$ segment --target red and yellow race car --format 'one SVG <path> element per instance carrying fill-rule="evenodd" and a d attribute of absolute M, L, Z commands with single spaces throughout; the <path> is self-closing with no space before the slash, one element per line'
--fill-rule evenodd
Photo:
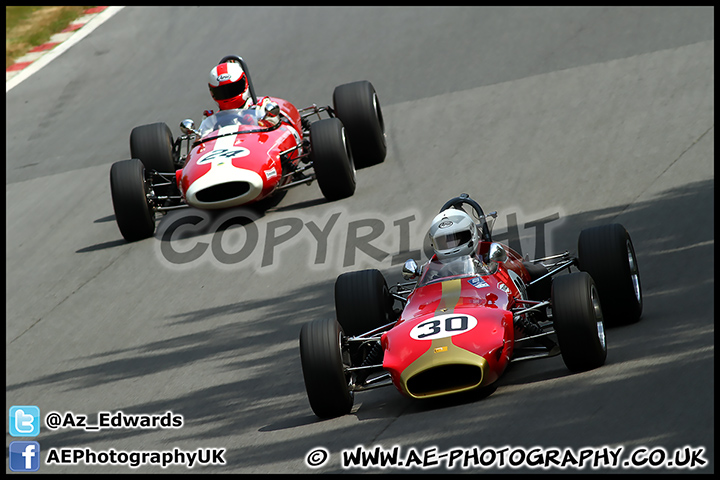
<path fill-rule="evenodd" d="M 435 255 L 420 268 L 414 260 L 408 260 L 403 267 L 404 282 L 389 288 L 381 272 L 373 269 L 344 273 L 337 278 L 335 285 L 336 318 L 315 320 L 303 326 L 300 335 L 300 354 L 307 395 L 313 412 L 323 419 L 350 413 L 356 392 L 393 384 L 404 395 L 417 399 L 436 397 L 490 386 L 499 379 L 511 362 L 561 355 L 567 367 L 573 372 L 593 369 L 604 364 L 607 353 L 605 325 L 638 321 L 642 312 L 642 294 L 637 260 L 630 236 L 621 224 L 612 224 L 585 229 L 579 235 L 577 257 L 566 253 L 534 260 L 524 259 L 509 247 L 491 240 L 491 224 L 498 213 L 485 214 L 478 203 L 465 194 L 447 201 L 440 213 L 470 206 L 475 215 L 480 238 L 472 254 L 442 260 Z"/>
<path fill-rule="evenodd" d="M 170 128 L 163 122 L 139 126 L 133 129 L 130 136 L 131 159 L 113 163 L 110 173 L 111 194 L 117 224 L 122 235 L 129 242 L 151 237 L 154 233 L 156 216 L 178 208 L 222 209 L 255 203 L 298 185 L 304 185 L 316 180 L 324 197 L 331 201 L 353 196 L 356 186 L 356 170 L 384 162 L 387 150 L 383 115 L 374 86 L 366 80 L 337 86 L 333 93 L 333 106 L 298 108 L 286 100 L 269 96 L 260 106 L 246 64 L 241 57 L 232 55 L 222 58 L 221 63 L 232 60 L 241 64 L 246 75 L 253 108 L 222 110 L 205 118 L 197 128 L 190 118 L 180 123 L 181 135 L 174 140 Z"/>

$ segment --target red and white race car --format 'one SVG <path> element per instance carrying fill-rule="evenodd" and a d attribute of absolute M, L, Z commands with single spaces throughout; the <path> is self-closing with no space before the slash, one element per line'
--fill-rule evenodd
<path fill-rule="evenodd" d="M 470 205 L 479 221 L 477 227 L 482 234 L 475 256 L 461 256 L 449 261 L 438 261 L 435 255 L 421 268 L 411 259 L 403 266 L 403 278 L 412 281 L 389 288 L 381 272 L 375 269 L 344 273 L 337 278 L 335 285 L 336 318 L 320 319 L 304 325 L 300 334 L 301 364 L 310 405 L 317 417 L 328 418 L 350 413 L 356 392 L 392 384 L 404 395 L 418 399 L 436 397 L 490 386 L 499 379 L 511 362 L 560 355 L 570 371 L 583 371 L 604 365 L 607 353 L 605 324 L 638 321 L 642 311 L 642 297 L 637 259 L 629 234 L 620 223 L 584 229 L 578 238 L 578 256 L 570 256 L 568 252 L 541 259 L 525 260 L 509 247 L 492 241 L 490 224 L 498 213 L 484 214 L 479 204 L 464 194 L 447 202 L 440 211 Z M 403 308 L 392 308 L 397 300 Z"/>
<path fill-rule="evenodd" d="M 353 196 L 356 186 L 356 170 L 383 162 L 387 151 L 384 122 L 379 101 L 373 85 L 366 80 L 337 86 L 333 94 L 333 106 L 319 107 L 315 105 L 299 110 L 287 100 L 269 97 L 271 109 L 258 108 L 222 110 L 206 118 L 197 129 L 191 119 L 184 120 L 180 125 L 181 135 L 174 140 L 166 123 L 156 123 L 133 128 L 130 137 L 131 159 L 114 163 L 110 172 L 111 191 L 116 220 L 121 233 L 128 242 L 150 237 L 154 234 L 156 214 L 188 206 L 203 209 L 229 208 L 257 202 L 289 188 L 316 180 L 324 197 L 331 201 Z M 222 62 L 232 59 L 241 63 L 248 80 L 248 86 L 254 105 L 259 104 L 243 58 L 234 55 L 223 58 Z M 273 124 L 269 119 L 278 117 L 282 120 Z"/>

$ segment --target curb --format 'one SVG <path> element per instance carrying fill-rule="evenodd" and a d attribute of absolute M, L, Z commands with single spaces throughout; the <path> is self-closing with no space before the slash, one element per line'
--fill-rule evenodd
<path fill-rule="evenodd" d="M 60 32 L 51 36 L 48 42 L 39 46 L 35 47 L 26 54 L 16 60 L 14 64 L 6 68 L 6 92 L 38 70 L 83 38 L 106 20 L 124 7 L 99 6 L 85 10 L 82 16 L 73 21 L 70 25 Z"/>

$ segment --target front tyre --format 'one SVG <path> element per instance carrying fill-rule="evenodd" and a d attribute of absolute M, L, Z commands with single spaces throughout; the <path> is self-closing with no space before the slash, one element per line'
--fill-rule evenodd
<path fill-rule="evenodd" d="M 173 139 L 171 131 L 166 123 L 160 122 L 158 123 L 144 125 L 136 127 L 131 131 L 130 140 L 130 149 L 132 158 L 136 158 L 141 160 L 147 169 L 151 170 L 155 170 L 162 173 L 172 173 L 176 171 L 173 150 Z"/>
<path fill-rule="evenodd" d="M 633 323 L 639 320 L 642 313 L 643 302 L 638 263 L 630 235 L 621 224 L 609 224 L 582 230 L 578 240 L 578 268 L 582 271 L 588 272 L 593 278 L 601 295 L 603 311 L 609 325 Z"/>
<path fill-rule="evenodd" d="M 585 272 L 570 273 L 553 278 L 551 298 L 554 328 L 557 336 L 563 360 L 569 370 L 576 372 L 597 368 L 605 363 L 607 352 L 606 339 L 603 318 L 603 314 L 597 289 L 591 276 Z"/>
<path fill-rule="evenodd" d="M 155 227 L 155 221 L 154 212 L 148 200 L 149 189 L 144 175 L 145 167 L 139 159 L 132 159 L 113 163 L 110 173 L 111 195 L 117 224 L 122 235 L 127 241 L 131 242 L 151 237 L 154 233 Z"/>
<path fill-rule="evenodd" d="M 311 124 L 310 130 L 311 156 L 316 177 L 321 191 L 326 199 L 332 201 L 349 197 L 354 194 L 356 187 L 356 173 L 351 152 L 343 124 L 338 118 L 330 118 L 317 121 Z"/>
<path fill-rule="evenodd" d="M 356 336 L 380 327 L 389 323 L 392 311 L 393 299 L 389 292 L 385 278 L 378 269 L 368 269 L 363 271 L 346 272 L 337 278 L 334 289 L 335 307 L 338 321 L 348 336 Z"/>
<path fill-rule="evenodd" d="M 381 107 L 375 89 L 369 81 L 360 81 L 337 86 L 333 93 L 333 102 L 335 114 L 343 123 L 347 130 L 356 167 L 360 169 L 384 162 L 387 151 L 384 120 Z"/>
<path fill-rule="evenodd" d="M 351 366 L 349 354 L 343 344 L 344 336 L 341 326 L 333 319 L 321 319 L 303 325 L 300 335 L 300 352 L 302 368 L 308 399 L 313 412 L 320 418 L 331 418 L 341 416 L 350 412 L 354 402 L 354 395 L 350 387 L 352 379 L 345 369 Z"/>

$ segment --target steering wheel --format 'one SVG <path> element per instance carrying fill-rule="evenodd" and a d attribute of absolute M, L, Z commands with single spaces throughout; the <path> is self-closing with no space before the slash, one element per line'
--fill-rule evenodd
<path fill-rule="evenodd" d="M 464 193 L 447 201 L 440 210 L 441 212 L 450 208 L 461 209 L 463 204 L 471 205 L 481 223 L 477 226 L 481 227 L 483 241 L 492 242 L 491 235 L 485 217 L 484 213 L 480 205 L 467 194 Z"/>

